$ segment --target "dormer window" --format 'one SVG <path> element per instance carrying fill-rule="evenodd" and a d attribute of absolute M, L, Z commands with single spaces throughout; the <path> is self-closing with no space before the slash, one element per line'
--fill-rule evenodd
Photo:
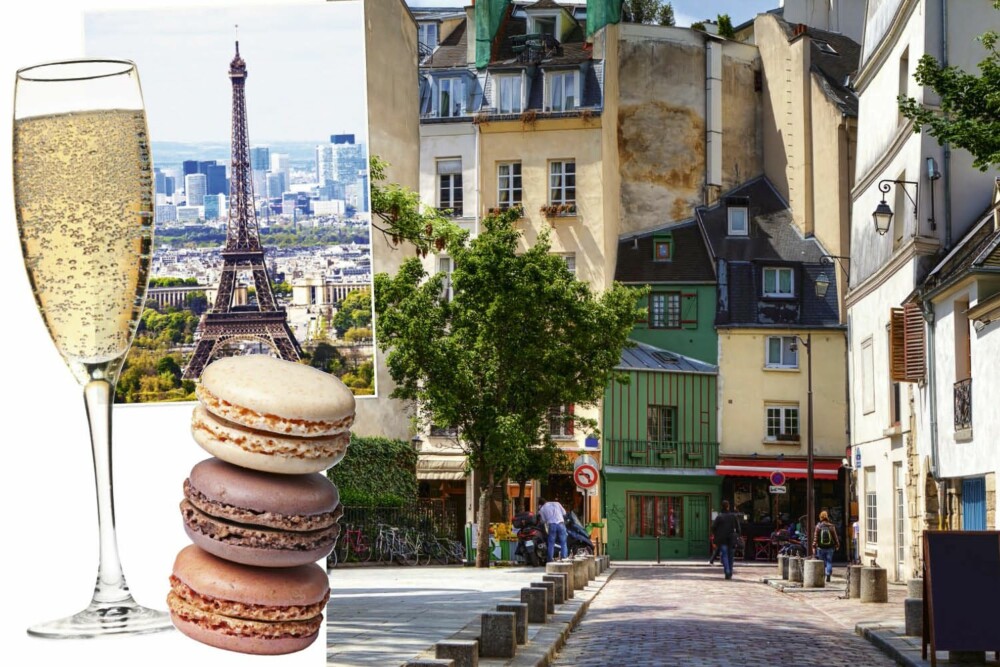
<path fill-rule="evenodd" d="M 465 97 L 465 81 L 459 77 L 452 77 L 439 79 L 438 92 L 438 113 L 439 117 L 455 117 L 463 115 L 465 112 L 466 101 Z"/>
<path fill-rule="evenodd" d="M 560 11 L 549 13 L 532 13 L 528 15 L 527 30 L 528 34 L 539 34 L 558 39 L 560 34 Z"/>
<path fill-rule="evenodd" d="M 656 235 L 653 240 L 654 252 L 654 261 L 670 261 L 672 258 L 673 243 L 672 242 L 672 235 Z"/>
<path fill-rule="evenodd" d="M 579 80 L 578 72 L 574 70 L 549 73 L 548 78 L 548 93 L 547 106 L 549 111 L 569 111 L 579 107 L 579 94 L 578 90 Z"/>
<path fill-rule="evenodd" d="M 499 113 L 519 113 L 523 110 L 522 97 L 522 78 L 520 74 L 498 75 L 496 79 L 495 96 L 495 107 Z"/>
<path fill-rule="evenodd" d="M 749 199 L 745 197 L 731 197 L 726 200 L 728 227 L 728 236 L 748 236 L 749 230 Z"/>
<path fill-rule="evenodd" d="M 438 44 L 438 25 L 436 22 L 418 23 L 418 41 L 421 52 L 431 53 Z"/>
<path fill-rule="evenodd" d="M 789 298 L 794 296 L 794 273 L 792 268 L 786 267 L 768 267 L 763 269 L 763 296 L 768 297 Z"/>

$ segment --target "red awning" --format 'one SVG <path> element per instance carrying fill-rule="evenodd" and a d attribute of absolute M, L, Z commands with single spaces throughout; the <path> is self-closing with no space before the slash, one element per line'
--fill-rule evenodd
<path fill-rule="evenodd" d="M 785 458 L 781 460 L 762 458 L 723 458 L 715 468 L 718 475 L 768 478 L 772 472 L 781 471 L 787 478 L 798 479 L 803 479 L 807 477 L 807 464 L 806 459 L 799 459 Z M 814 459 L 814 479 L 837 480 L 838 472 L 842 465 L 840 461 Z"/>

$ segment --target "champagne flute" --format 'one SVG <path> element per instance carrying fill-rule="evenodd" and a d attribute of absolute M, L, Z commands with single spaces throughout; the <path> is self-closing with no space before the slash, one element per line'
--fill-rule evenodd
<path fill-rule="evenodd" d="M 48 63 L 18 70 L 15 89 L 13 170 L 17 217 L 23 256 L 35 299 L 53 341 L 83 390 L 90 430 L 97 495 L 99 539 L 99 568 L 93 599 L 87 608 L 72 616 L 28 628 L 29 634 L 48 637 L 84 637 L 151 632 L 171 627 L 167 614 L 140 606 L 132 598 L 122 573 L 115 532 L 111 455 L 111 422 L 114 387 L 136 328 L 147 288 L 153 228 L 152 170 L 147 129 L 137 70 L 133 62 L 91 59 Z"/>

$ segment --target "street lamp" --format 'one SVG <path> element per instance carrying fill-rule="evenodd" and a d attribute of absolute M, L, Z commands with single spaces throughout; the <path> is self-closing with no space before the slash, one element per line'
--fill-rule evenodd
<path fill-rule="evenodd" d="M 891 222 L 894 213 L 885 200 L 885 196 L 890 190 L 893 184 L 903 186 L 903 191 L 906 196 L 914 206 L 914 217 L 916 220 L 917 212 L 916 196 L 918 192 L 918 183 L 913 181 L 887 179 L 883 179 L 878 184 L 878 188 L 883 194 L 882 200 L 878 205 L 872 215 L 876 230 L 879 235 L 884 235 L 888 232 Z M 910 196 L 905 187 L 907 185 L 914 185 L 914 197 Z"/>

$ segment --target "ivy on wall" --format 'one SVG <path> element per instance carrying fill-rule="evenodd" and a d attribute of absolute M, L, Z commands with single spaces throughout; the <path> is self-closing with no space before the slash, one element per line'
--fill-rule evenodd
<path fill-rule="evenodd" d="M 416 470 L 417 454 L 408 442 L 381 437 L 359 437 L 352 434 L 351 441 L 344 459 L 337 465 L 327 471 L 327 475 L 338 488 L 342 504 L 346 506 L 387 507 L 399 507 L 414 503 L 417 497 L 417 488 Z"/>

